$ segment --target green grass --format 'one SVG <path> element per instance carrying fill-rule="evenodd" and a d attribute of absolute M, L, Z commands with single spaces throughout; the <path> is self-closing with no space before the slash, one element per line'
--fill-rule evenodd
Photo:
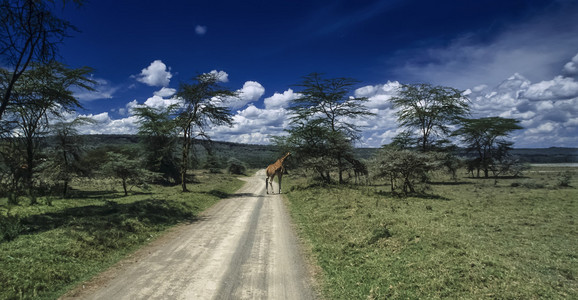
<path fill-rule="evenodd" d="M 311 249 L 311 253 L 321 270 L 317 278 L 325 299 L 420 299 L 453 298 L 480 299 L 488 298 L 509 299 L 578 299 L 578 192 L 577 169 L 567 169 L 574 173 L 570 188 L 557 187 L 557 181 L 564 169 L 535 168 L 527 172 L 527 178 L 499 179 L 496 187 L 493 179 L 478 179 L 462 178 L 456 183 L 438 177 L 427 194 L 417 197 L 400 198 L 389 193 L 389 187 L 377 185 L 368 187 L 346 186 L 321 186 L 312 184 L 301 178 L 287 177 L 289 208 L 300 232 Z"/>
<path fill-rule="evenodd" d="M 192 222 L 199 213 L 240 188 L 243 182 L 228 175 L 197 172 L 196 177 L 199 183 L 187 185 L 191 193 L 181 193 L 178 187 L 151 186 L 149 191 L 134 190 L 128 197 L 122 197 L 121 187 L 117 183 L 93 182 L 77 183 L 70 199 L 47 199 L 52 205 L 23 205 L 6 207 L 6 199 L 0 199 L 0 229 L 13 232 L 11 237 L 0 240 L 0 299 L 44 298 L 49 299 L 56 298 L 79 283 L 90 278 L 113 264 L 128 254 L 157 237 L 168 228 L 180 222 Z M 102 191 L 114 187 L 117 191 Z M 48 201 L 44 198 L 40 198 L 40 204 Z"/>

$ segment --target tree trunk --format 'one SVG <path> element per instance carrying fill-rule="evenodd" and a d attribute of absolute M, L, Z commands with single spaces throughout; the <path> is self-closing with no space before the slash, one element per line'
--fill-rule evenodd
<path fill-rule="evenodd" d="M 66 198 L 67 194 L 68 186 L 68 180 L 66 180 L 64 181 L 63 190 L 63 198 Z"/>
<path fill-rule="evenodd" d="M 190 143 L 189 137 L 190 137 L 189 133 L 190 127 L 185 130 L 184 136 L 182 153 L 181 170 L 181 180 L 182 192 L 188 192 L 188 190 L 186 184 L 186 178 L 188 166 L 188 158 Z"/>
<path fill-rule="evenodd" d="M 124 191 L 124 196 L 128 196 L 128 194 L 126 182 L 126 178 L 122 178 L 122 182 Z"/>
<path fill-rule="evenodd" d="M 343 178 L 342 173 L 343 175 L 342 159 L 341 154 L 338 154 L 338 162 L 339 178 L 339 184 L 343 184 Z"/>

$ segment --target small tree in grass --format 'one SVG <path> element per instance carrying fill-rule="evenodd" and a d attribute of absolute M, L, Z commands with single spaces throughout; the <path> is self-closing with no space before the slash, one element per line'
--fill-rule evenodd
<path fill-rule="evenodd" d="M 504 139 L 511 133 L 516 130 L 523 129 L 518 125 L 520 120 L 498 117 L 488 117 L 477 119 L 460 119 L 460 128 L 453 132 L 453 135 L 459 137 L 466 146 L 467 152 L 473 154 L 474 158 L 469 163 L 470 170 L 477 169 L 477 176 L 480 177 L 480 171 L 484 171 L 484 177 L 489 177 L 490 171 L 496 176 L 513 170 L 517 163 L 510 155 L 513 143 Z"/>
<path fill-rule="evenodd" d="M 445 154 L 432 152 L 426 153 L 408 150 L 402 150 L 391 148 L 384 148 L 378 152 L 372 165 L 374 166 L 374 177 L 388 180 L 391 185 L 391 191 L 394 192 L 399 189 L 405 194 L 416 193 L 416 188 L 418 184 L 425 183 L 428 178 L 428 173 L 439 168 L 443 167 L 444 157 Z"/>
<path fill-rule="evenodd" d="M 228 166 L 228 170 L 230 174 L 241 175 L 245 174 L 245 173 L 247 169 L 246 165 L 242 162 L 235 158 L 231 158 L 229 161 Z"/>
<path fill-rule="evenodd" d="M 111 152 L 107 152 L 107 161 L 102 167 L 104 174 L 117 178 L 121 180 L 125 196 L 129 195 L 128 194 L 128 185 L 142 183 L 144 178 L 150 173 L 141 167 L 141 161 L 129 159 L 126 155 L 119 153 Z"/>

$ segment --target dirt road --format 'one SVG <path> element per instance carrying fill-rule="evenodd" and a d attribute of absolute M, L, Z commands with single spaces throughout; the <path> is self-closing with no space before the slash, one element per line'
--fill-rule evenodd
<path fill-rule="evenodd" d="M 254 176 L 245 179 L 246 183 L 234 197 L 223 200 L 211 208 L 201 216 L 201 220 L 177 228 L 131 257 L 63 298 L 100 299 L 313 299 L 314 293 L 310 284 L 310 277 L 300 253 L 299 246 L 280 195 L 265 195 L 265 171 L 260 171 Z"/>

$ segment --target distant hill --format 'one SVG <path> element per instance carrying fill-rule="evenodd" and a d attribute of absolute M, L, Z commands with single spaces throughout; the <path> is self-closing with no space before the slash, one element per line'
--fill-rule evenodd
<path fill-rule="evenodd" d="M 521 148 L 512 150 L 512 154 L 518 156 L 523 162 L 532 163 L 578 163 L 578 148 L 571 148 L 553 147 L 548 148 Z"/>
<path fill-rule="evenodd" d="M 211 144 L 212 154 L 224 160 L 231 158 L 235 158 L 245 163 L 251 168 L 263 168 L 277 159 L 280 155 L 278 149 L 272 145 L 266 145 L 244 144 L 228 142 L 214 141 Z M 527 163 L 578 163 L 578 148 L 549 147 L 551 148 L 520 148 L 512 150 L 512 154 L 518 156 L 521 161 Z M 136 145 L 139 141 L 138 135 L 85 135 L 84 138 L 86 144 L 91 148 L 102 146 L 111 146 Z M 358 157 L 362 159 L 369 159 L 377 152 L 378 148 L 357 148 L 355 152 Z M 198 141 L 195 145 L 197 152 L 199 161 L 206 161 L 208 154 L 203 145 L 204 141 Z"/>
<path fill-rule="evenodd" d="M 249 168 L 264 168 L 269 164 L 275 161 L 280 155 L 275 146 L 269 145 L 263 145 L 243 144 L 228 142 L 212 141 L 209 146 L 206 141 L 195 141 L 194 146 L 196 150 L 197 160 L 202 164 L 207 161 L 209 155 L 208 148 L 210 148 L 211 153 L 224 162 L 231 158 L 235 158 L 245 163 Z M 136 146 L 139 142 L 139 136 L 135 135 L 84 135 L 83 138 L 85 144 L 91 149 L 107 146 L 111 147 L 118 146 Z"/>

